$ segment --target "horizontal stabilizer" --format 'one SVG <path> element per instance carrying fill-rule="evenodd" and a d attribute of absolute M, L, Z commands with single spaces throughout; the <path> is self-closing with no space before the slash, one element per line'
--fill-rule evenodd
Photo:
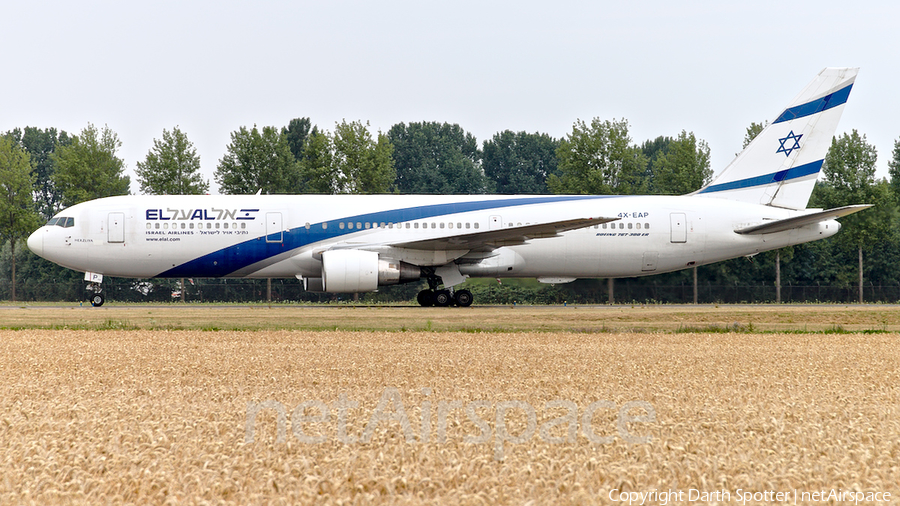
<path fill-rule="evenodd" d="M 790 218 L 772 221 L 762 224 L 735 230 L 736 233 L 744 235 L 750 235 L 774 233 L 788 230 L 820 222 L 826 220 L 841 217 L 861 211 L 873 206 L 871 205 L 851 205 L 838 208 L 806 214 Z"/>

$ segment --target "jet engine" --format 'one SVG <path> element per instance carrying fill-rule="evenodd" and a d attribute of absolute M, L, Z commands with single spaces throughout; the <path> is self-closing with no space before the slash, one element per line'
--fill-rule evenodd
<path fill-rule="evenodd" d="M 376 291 L 378 286 L 391 285 L 416 281 L 421 278 L 421 269 L 417 266 L 404 262 L 380 258 L 377 252 L 349 249 L 344 250 L 330 250 L 322 253 L 322 288 L 324 292 L 341 293 L 354 293 Z"/>

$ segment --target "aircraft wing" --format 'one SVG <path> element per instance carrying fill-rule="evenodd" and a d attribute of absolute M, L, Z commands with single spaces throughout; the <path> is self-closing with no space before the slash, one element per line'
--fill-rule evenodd
<path fill-rule="evenodd" d="M 392 243 L 390 246 L 423 250 L 468 250 L 491 249 L 524 243 L 529 240 L 541 238 L 556 237 L 562 232 L 578 229 L 618 220 L 621 218 L 600 217 L 598 218 L 584 218 L 565 220 L 545 223 L 504 227 L 499 229 L 474 232 L 459 230 L 459 234 L 418 241 L 413 241 L 398 243 Z"/>
<path fill-rule="evenodd" d="M 748 235 L 765 234 L 779 232 L 801 227 L 807 225 L 834 218 L 837 218 L 858 212 L 873 206 L 871 205 L 852 205 L 816 212 L 790 218 L 772 221 L 758 225 L 737 229 L 734 231 L 739 234 Z"/>

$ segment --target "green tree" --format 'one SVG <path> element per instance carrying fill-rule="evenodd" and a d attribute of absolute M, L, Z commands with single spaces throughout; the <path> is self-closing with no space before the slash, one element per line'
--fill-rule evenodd
<path fill-rule="evenodd" d="M 54 185 L 52 177 L 55 170 L 55 165 L 51 157 L 58 145 L 67 145 L 72 141 L 64 130 L 59 132 L 54 128 L 40 129 L 33 127 L 25 127 L 24 132 L 18 128 L 6 133 L 12 140 L 23 148 L 30 155 L 35 178 L 34 201 L 37 209 L 44 219 L 48 219 L 58 212 L 61 195 Z"/>
<path fill-rule="evenodd" d="M 861 213 L 854 214 L 841 219 L 842 229 L 836 238 L 838 244 L 857 253 L 858 261 L 859 301 L 863 301 L 863 262 L 864 252 L 871 251 L 874 245 L 888 240 L 893 231 L 895 223 L 895 209 L 888 182 L 875 182 L 877 154 L 876 148 L 867 142 L 865 135 L 861 135 L 854 129 L 850 134 L 846 134 L 834 139 L 823 164 L 822 171 L 824 178 L 823 184 L 817 186 L 813 196 L 814 205 L 830 208 L 854 204 L 873 204 L 874 208 Z"/>
<path fill-rule="evenodd" d="M 370 193 L 387 193 L 395 179 L 395 170 L 391 156 L 393 148 L 387 137 L 379 132 L 376 141 L 368 130 L 368 123 L 342 121 L 336 127 L 332 141 L 333 151 L 332 162 L 333 168 L 331 172 L 337 177 L 336 184 L 337 193 L 365 194 Z"/>
<path fill-rule="evenodd" d="M 549 175 L 556 172 L 558 163 L 556 153 L 559 142 L 548 135 L 539 133 L 530 134 L 523 131 L 516 133 L 506 130 L 494 135 L 492 139 L 485 141 L 483 147 L 483 168 L 485 176 L 494 182 L 494 191 L 501 194 L 535 194 L 548 193 L 546 182 Z"/>
<path fill-rule="evenodd" d="M 34 209 L 34 203 L 32 194 L 34 183 L 30 158 L 26 151 L 14 143 L 10 138 L 3 136 L 0 140 L 0 236 L 5 242 L 9 241 L 11 249 L 11 275 L 12 287 L 11 292 L 12 300 L 16 301 L 16 242 L 37 228 L 39 223 L 39 218 Z"/>
<path fill-rule="evenodd" d="M 393 146 L 393 158 L 396 169 L 396 188 L 401 193 L 436 194 L 480 194 L 490 191 L 490 182 L 484 175 L 481 168 L 481 154 L 476 138 L 456 124 L 429 122 L 407 124 L 401 123 L 394 125 L 388 132 L 388 139 Z"/>
<path fill-rule="evenodd" d="M 327 132 L 321 132 L 314 128 L 304 143 L 302 154 L 299 163 L 299 168 L 301 183 L 301 191 L 305 193 L 333 194 L 338 192 L 337 182 L 339 177 L 334 173 L 333 154 L 333 142 Z"/>
<path fill-rule="evenodd" d="M 647 162 L 647 166 L 644 172 L 644 176 L 648 181 L 648 192 L 652 193 L 653 189 L 650 183 L 651 173 L 651 169 L 656 159 L 668 152 L 669 147 L 673 140 L 670 136 L 660 136 L 652 140 L 645 141 L 641 146 L 641 152 L 645 155 Z"/>
<path fill-rule="evenodd" d="M 310 134 L 312 128 L 310 117 L 292 119 L 287 127 L 283 127 L 281 133 L 286 139 L 289 147 L 296 160 L 301 160 L 303 156 L 303 151 L 306 140 Z"/>
<path fill-rule="evenodd" d="M 196 195 L 208 193 L 209 183 L 203 179 L 200 173 L 200 159 L 196 149 L 183 132 L 176 126 L 171 132 L 163 129 L 162 140 L 154 139 L 153 145 L 143 162 L 137 162 L 136 172 L 140 186 L 141 193 L 159 195 Z"/>
<path fill-rule="evenodd" d="M 594 118 L 589 126 L 581 120 L 577 120 L 573 127 L 573 131 L 561 142 L 557 152 L 559 163 L 559 175 L 553 174 L 548 178 L 548 186 L 553 193 L 584 194 L 639 194 L 647 192 L 647 180 L 643 177 L 647 163 L 646 158 L 639 147 L 633 144 L 628 132 L 627 120 L 602 121 L 598 118 Z"/>
<path fill-rule="evenodd" d="M 891 159 L 888 163 L 890 179 L 890 184 L 896 199 L 900 202 L 900 139 L 895 141 Z"/>
<path fill-rule="evenodd" d="M 661 153 L 653 160 L 651 170 L 651 193 L 682 195 L 699 189 L 711 180 L 712 174 L 710 167 L 710 150 L 705 141 L 696 139 L 695 134 L 682 131 L 676 139 L 670 141 L 665 151 Z"/>
<path fill-rule="evenodd" d="M 121 143 L 115 133 L 106 126 L 100 131 L 91 123 L 67 145 L 59 145 L 51 157 L 56 165 L 56 170 L 52 177 L 54 186 L 61 190 L 60 207 L 68 207 L 87 200 L 116 195 L 125 195 L 129 193 L 130 179 L 124 172 L 124 161 L 116 156 L 117 150 L 121 147 Z"/>
<path fill-rule="evenodd" d="M 260 191 L 265 194 L 296 193 L 301 190 L 297 163 L 291 151 L 286 138 L 275 127 L 267 126 L 260 131 L 255 125 L 251 130 L 243 127 L 231 134 L 231 142 L 227 147 L 227 152 L 220 161 L 214 175 L 216 181 L 220 186 L 219 191 L 224 194 L 254 194 Z"/>

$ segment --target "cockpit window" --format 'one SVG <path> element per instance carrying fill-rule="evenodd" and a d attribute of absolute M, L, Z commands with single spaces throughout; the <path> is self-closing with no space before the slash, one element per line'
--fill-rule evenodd
<path fill-rule="evenodd" d="M 74 227 L 74 217 L 54 217 L 47 222 L 46 226 L 57 226 L 65 228 L 69 228 Z"/>

